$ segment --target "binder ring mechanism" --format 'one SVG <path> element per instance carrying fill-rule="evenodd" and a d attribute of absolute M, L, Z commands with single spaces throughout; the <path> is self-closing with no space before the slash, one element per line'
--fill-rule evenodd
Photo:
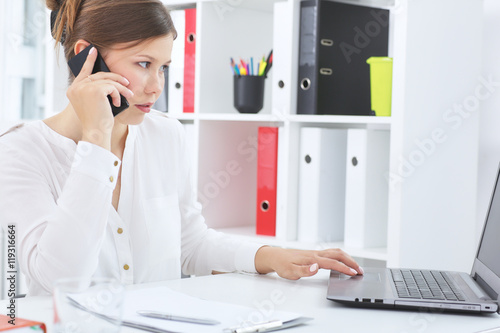
<path fill-rule="evenodd" d="M 311 80 L 309 78 L 306 78 L 302 79 L 302 80 L 300 85 L 301 89 L 306 91 L 310 88 L 311 84 Z"/>
<path fill-rule="evenodd" d="M 323 75 L 332 75 L 333 72 L 332 69 L 328 68 L 321 68 L 320 70 L 320 74 Z"/>
<path fill-rule="evenodd" d="M 320 42 L 321 45 L 324 46 L 329 46 L 327 47 L 333 46 L 334 43 L 333 40 L 329 39 L 321 39 Z"/>
<path fill-rule="evenodd" d="M 265 200 L 263 201 L 262 201 L 260 205 L 260 209 L 264 212 L 268 211 L 270 207 L 269 201 Z"/>

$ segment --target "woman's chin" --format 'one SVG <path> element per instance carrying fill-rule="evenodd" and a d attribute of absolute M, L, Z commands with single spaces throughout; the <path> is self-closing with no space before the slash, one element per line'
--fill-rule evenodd
<path fill-rule="evenodd" d="M 117 121 L 123 124 L 128 125 L 138 125 L 142 123 L 146 114 L 142 112 L 137 112 L 137 110 L 132 110 L 126 109 L 119 114 L 115 117 L 115 121 Z"/>

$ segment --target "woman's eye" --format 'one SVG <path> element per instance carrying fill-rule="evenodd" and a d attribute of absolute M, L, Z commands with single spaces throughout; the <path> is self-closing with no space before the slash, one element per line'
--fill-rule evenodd
<path fill-rule="evenodd" d="M 160 67 L 160 71 L 162 72 L 166 72 L 168 70 L 168 66 L 166 65 L 164 65 Z"/>
<path fill-rule="evenodd" d="M 142 67 L 146 69 L 149 67 L 150 63 L 150 62 L 145 61 L 143 62 L 139 62 L 138 64 Z"/>

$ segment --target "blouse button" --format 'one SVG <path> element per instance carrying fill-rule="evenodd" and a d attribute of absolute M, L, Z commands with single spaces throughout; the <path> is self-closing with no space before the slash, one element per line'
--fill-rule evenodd
<path fill-rule="evenodd" d="M 128 270 L 129 269 L 129 265 L 125 264 L 123 267 L 124 270 Z"/>
<path fill-rule="evenodd" d="M 110 182 L 113 182 L 114 181 L 114 177 L 112 176 L 109 177 Z"/>
<path fill-rule="evenodd" d="M 118 166 L 118 161 L 115 161 L 114 164 L 114 166 Z"/>
<path fill-rule="evenodd" d="M 117 231 L 118 234 L 122 234 L 123 233 L 123 229 L 122 228 L 118 228 Z"/>

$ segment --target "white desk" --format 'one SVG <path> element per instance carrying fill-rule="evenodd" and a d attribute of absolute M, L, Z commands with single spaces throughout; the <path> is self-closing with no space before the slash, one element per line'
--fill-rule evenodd
<path fill-rule="evenodd" d="M 330 332 L 342 332 L 427 333 L 438 332 L 469 333 L 489 329 L 500 326 L 500 315 L 495 314 L 485 315 L 472 315 L 372 309 L 358 309 L 346 307 L 327 300 L 326 295 L 328 271 L 321 271 L 314 277 L 306 278 L 296 281 L 291 281 L 280 278 L 276 275 L 259 275 L 225 274 L 176 280 L 159 283 L 132 286 L 132 288 L 146 288 L 162 285 L 187 294 L 211 300 L 256 307 L 257 311 L 261 307 L 265 311 L 272 311 L 271 305 L 279 310 L 296 312 L 315 319 L 304 325 L 288 329 L 284 332 L 296 333 L 303 332 L 315 333 Z M 50 297 L 30 297 L 17 300 L 17 316 L 45 322 L 48 326 L 48 332 L 52 333 L 52 301 Z M 282 293 L 281 304 L 272 303 L 270 299 L 277 299 L 270 296 Z M 142 332 L 138 330 L 124 328 L 122 333 Z M 2 300 L 0 306 L 5 314 L 7 301 Z"/>

